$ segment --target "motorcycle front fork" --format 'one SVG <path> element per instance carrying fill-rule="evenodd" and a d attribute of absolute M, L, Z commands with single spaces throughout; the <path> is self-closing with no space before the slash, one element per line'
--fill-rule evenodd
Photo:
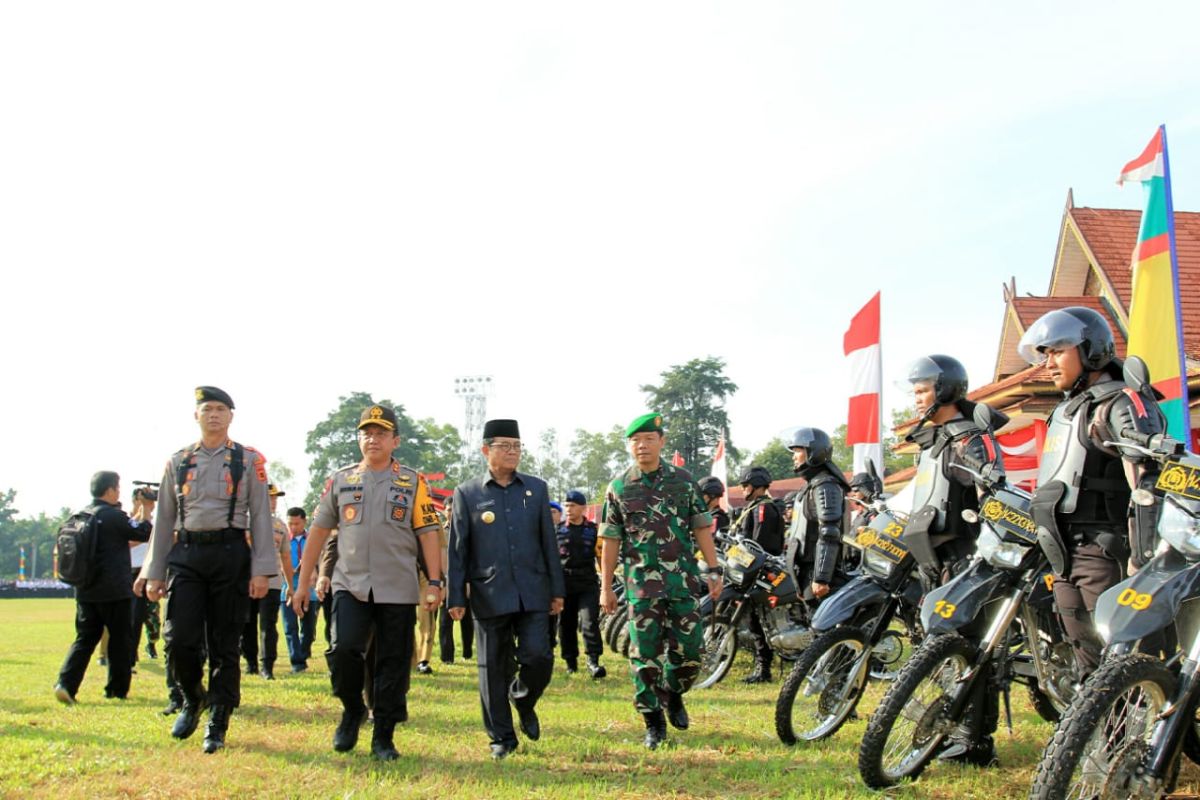
<path fill-rule="evenodd" d="M 961 687 L 950 707 L 948 717 L 956 720 L 961 717 L 972 695 L 972 689 L 984 667 L 1005 638 L 1022 605 L 1025 590 L 1021 587 L 1017 587 L 1003 600 L 983 638 L 974 662 L 957 681 Z"/>
<path fill-rule="evenodd" d="M 1149 762 L 1146 766 L 1146 772 L 1157 781 L 1164 782 L 1181 754 L 1183 743 L 1188 732 L 1188 727 L 1196 723 L 1194 711 L 1200 686 L 1200 637 L 1197 638 L 1181 665 L 1178 686 L 1173 698 L 1159 714 L 1152 731 L 1149 743 Z"/>

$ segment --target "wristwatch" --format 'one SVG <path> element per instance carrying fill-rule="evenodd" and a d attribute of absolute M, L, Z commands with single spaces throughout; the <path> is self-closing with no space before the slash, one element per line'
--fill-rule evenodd
<path fill-rule="evenodd" d="M 426 582 L 430 586 L 438 588 L 443 588 L 444 584 L 443 580 L 439 579 L 431 579 Z"/>

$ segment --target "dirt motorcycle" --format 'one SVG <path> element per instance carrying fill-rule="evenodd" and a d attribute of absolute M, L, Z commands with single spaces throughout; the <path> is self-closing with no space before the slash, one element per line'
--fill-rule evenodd
<path fill-rule="evenodd" d="M 1053 603 L 1049 565 L 1036 540 L 1037 527 L 1030 515 L 1030 495 L 981 465 L 982 472 L 955 464 L 972 475 L 983 492 L 979 511 L 963 511 L 964 520 L 981 523 L 974 557 L 953 579 L 926 594 L 921 606 L 921 623 L 926 636 L 889 688 L 869 722 L 860 748 L 859 771 L 866 785 L 881 789 L 918 776 L 939 752 L 949 735 L 968 718 L 972 698 L 980 693 L 979 681 L 990 674 L 990 682 L 1002 693 L 1007 722 L 1011 730 L 1010 689 L 1013 682 L 1026 684 L 1035 711 L 1054 722 L 1073 700 L 1076 675 L 1074 655 L 1063 634 Z M 975 420 L 984 430 L 990 427 L 989 408 L 979 405 Z"/>
<path fill-rule="evenodd" d="M 1161 434 L 1149 436 L 1126 430 L 1118 447 L 1129 448 L 1129 442 L 1140 443 L 1134 448 L 1163 465 L 1154 489 L 1162 498 L 1144 489 L 1134 490 L 1133 502 L 1144 507 L 1160 503 L 1156 528 L 1160 542 L 1156 555 L 1128 579 L 1110 588 L 1098 598 L 1094 617 L 1098 633 L 1106 644 L 1103 663 L 1086 681 L 1045 750 L 1029 795 L 1036 800 L 1055 798 L 1161 798 L 1175 787 L 1183 754 L 1200 764 L 1197 706 L 1200 702 L 1200 456 L 1187 452 L 1183 444 Z M 1167 649 L 1171 656 L 1164 661 L 1155 654 L 1137 651 L 1151 641 L 1155 650 Z M 1126 382 L 1136 366 L 1127 364 Z"/>
<path fill-rule="evenodd" d="M 748 635 L 743 630 L 751 614 L 756 615 L 771 647 L 784 659 L 792 659 L 813 640 L 806 620 L 807 612 L 796 578 L 785 557 L 769 554 L 756 541 L 733 534 L 719 534 L 716 539 L 719 546 L 718 559 L 723 569 L 724 586 L 715 603 L 707 595 L 700 600 L 699 607 L 705 629 L 701 665 L 694 687 L 707 688 L 721 681 L 732 667 L 739 645 L 739 635 Z"/>
<path fill-rule="evenodd" d="M 815 639 L 800 655 L 782 685 L 775 711 L 776 732 L 782 742 L 789 745 L 802 741 L 817 741 L 831 736 L 853 715 L 871 679 L 886 680 L 895 676 L 895 670 L 921 636 L 918 619 L 922 591 L 917 562 L 902 539 L 907 517 L 879 502 L 871 505 L 877 516 L 846 542 L 861 550 L 861 571 L 822 603 L 811 618 Z"/>

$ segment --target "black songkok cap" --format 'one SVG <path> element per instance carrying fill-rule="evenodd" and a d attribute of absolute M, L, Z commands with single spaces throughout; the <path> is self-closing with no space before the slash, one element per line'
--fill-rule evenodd
<path fill-rule="evenodd" d="M 483 439 L 487 440 L 492 438 L 501 437 L 520 439 L 519 428 L 516 420 L 508 419 L 493 419 L 485 422 L 483 429 Z"/>

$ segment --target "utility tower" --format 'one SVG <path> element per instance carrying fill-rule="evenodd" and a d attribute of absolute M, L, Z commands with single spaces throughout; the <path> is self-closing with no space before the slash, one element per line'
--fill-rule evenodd
<path fill-rule="evenodd" d="M 493 376 L 470 376 L 456 377 L 454 381 L 454 393 L 463 399 L 465 407 L 465 422 L 462 434 L 465 444 L 464 460 L 469 464 L 481 462 L 482 458 L 478 448 L 482 437 L 483 426 L 486 419 L 487 398 L 493 394 Z"/>

